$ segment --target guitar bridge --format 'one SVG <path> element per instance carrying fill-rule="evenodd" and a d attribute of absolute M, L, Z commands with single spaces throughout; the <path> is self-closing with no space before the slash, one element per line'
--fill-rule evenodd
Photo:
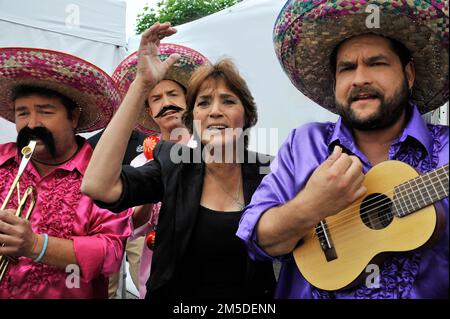
<path fill-rule="evenodd" d="M 324 253 L 326 260 L 329 262 L 335 259 L 337 259 L 337 255 L 330 235 L 327 226 L 325 219 L 319 223 L 319 224 L 316 225 L 315 230 L 318 239 L 322 250 Z"/>

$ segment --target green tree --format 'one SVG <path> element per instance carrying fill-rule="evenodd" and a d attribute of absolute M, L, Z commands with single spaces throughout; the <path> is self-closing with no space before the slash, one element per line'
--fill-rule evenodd
<path fill-rule="evenodd" d="M 165 22 L 171 22 L 173 26 L 174 26 L 189 22 L 222 10 L 235 4 L 243 0 L 162 0 L 157 3 L 157 9 L 146 6 L 144 7 L 144 11 L 137 16 L 137 21 L 136 30 L 137 34 L 140 34 L 153 24 L 158 21 L 162 23 Z"/>

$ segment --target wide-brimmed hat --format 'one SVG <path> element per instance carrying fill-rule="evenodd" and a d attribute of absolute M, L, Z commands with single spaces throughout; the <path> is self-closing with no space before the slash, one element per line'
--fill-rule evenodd
<path fill-rule="evenodd" d="M 375 34 L 394 39 L 402 43 L 411 53 L 414 60 L 416 75 L 412 96 L 422 114 L 441 106 L 448 101 L 449 57 L 449 2 L 436 0 L 430 1 L 405 0 L 383 1 L 357 0 L 338 0 L 330 1 L 310 0 L 306 1 L 288 0 L 277 18 L 274 28 L 273 37 L 276 54 L 284 70 L 294 85 L 305 95 L 323 107 L 336 113 L 333 84 L 334 78 L 329 63 L 332 50 L 344 40 L 360 34 Z M 372 22 L 370 14 L 376 13 L 379 9 L 379 25 L 369 24 Z"/>
<path fill-rule="evenodd" d="M 188 47 L 170 43 L 161 43 L 159 47 L 160 52 L 159 56 L 162 61 L 166 60 L 171 54 L 178 53 L 181 57 L 168 71 L 163 79 L 172 80 L 180 84 L 186 89 L 190 78 L 193 72 L 200 66 L 208 62 L 207 58 L 198 52 Z M 137 50 L 121 62 L 114 72 L 112 77 L 115 81 L 121 95 L 124 97 L 127 92 L 129 87 L 136 76 L 138 58 L 137 57 Z M 138 129 L 146 133 L 156 133 L 160 131 L 159 127 L 144 107 L 139 118 Z"/>
<path fill-rule="evenodd" d="M 66 53 L 43 49 L 35 48 L 11 47 L 2 47 L 0 51 L 0 116 L 15 123 L 14 108 L 12 97 L 15 88 L 21 85 L 41 87 L 54 90 L 71 99 L 81 110 L 79 122 L 76 129 L 76 133 L 89 132 L 103 128 L 107 125 L 115 109 L 120 103 L 120 96 L 113 80 L 109 75 L 96 66 L 80 58 Z"/>

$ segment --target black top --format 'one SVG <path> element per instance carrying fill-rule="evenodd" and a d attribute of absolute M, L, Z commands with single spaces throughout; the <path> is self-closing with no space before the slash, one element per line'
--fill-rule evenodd
<path fill-rule="evenodd" d="M 143 152 L 143 141 L 147 136 L 139 131 L 134 130 L 131 135 L 129 140 L 124 158 L 122 164 L 125 165 L 129 165 L 133 159 L 139 155 Z M 94 135 L 89 138 L 88 141 L 92 148 L 95 149 L 96 146 L 104 131 L 105 130 L 101 130 L 101 131 Z"/>
<path fill-rule="evenodd" d="M 201 160 L 201 148 L 192 149 L 186 146 L 166 141 L 160 141 L 154 149 L 154 160 L 140 167 L 136 168 L 126 165 L 122 167 L 121 177 L 123 184 L 123 191 L 118 201 L 112 204 L 95 201 L 96 204 L 111 211 L 119 212 L 127 208 L 150 203 L 162 202 L 159 216 L 152 262 L 152 270 L 147 285 L 147 293 L 146 298 L 155 301 L 180 298 L 176 286 L 182 270 L 185 266 L 184 262 L 189 249 L 194 229 L 198 220 L 205 170 L 204 164 Z M 254 299 L 272 298 L 275 286 L 275 278 L 271 261 L 257 262 L 247 257 L 244 283 L 245 295 L 250 296 Z M 268 172 L 271 157 L 262 154 L 246 151 L 241 165 L 244 197 L 245 203 L 249 204 L 251 197 L 263 178 Z"/>
<path fill-rule="evenodd" d="M 200 299 L 217 298 L 222 299 L 245 298 L 245 274 L 247 255 L 243 242 L 235 235 L 237 231 L 239 222 L 242 212 L 219 212 L 200 206 L 199 213 L 183 263 L 177 282 L 177 294 L 183 299 Z"/>

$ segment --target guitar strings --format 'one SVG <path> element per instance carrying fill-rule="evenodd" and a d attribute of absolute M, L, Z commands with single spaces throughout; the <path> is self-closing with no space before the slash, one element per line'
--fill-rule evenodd
<path fill-rule="evenodd" d="M 384 202 L 386 199 L 385 195 L 392 195 L 392 192 L 395 191 L 395 188 L 386 191 L 386 193 L 379 193 L 368 201 L 366 202 L 372 202 L 372 204 L 368 205 L 366 209 L 380 203 Z M 339 212 L 339 216 L 342 220 L 346 216 L 350 215 L 356 211 L 359 211 L 359 208 L 353 209 L 360 206 L 358 204 L 354 204 Z M 439 179 L 443 176 L 447 177 L 445 170 L 441 175 L 437 175 L 431 178 L 437 178 L 441 185 L 445 193 L 446 188 Z M 400 196 L 396 197 L 396 199 L 402 199 L 407 198 L 408 195 L 404 195 L 403 192 L 407 192 L 406 191 L 400 191 L 399 194 Z M 424 185 L 429 182 L 422 181 L 424 182 L 419 184 L 416 183 L 416 187 L 420 187 Z M 363 216 L 369 214 L 375 210 L 369 210 L 365 214 L 361 214 L 357 216 Z M 384 199 L 374 202 L 373 201 L 381 197 Z M 375 208 L 383 207 L 385 204 L 382 206 L 378 206 Z M 435 183 L 436 181 L 431 181 Z M 403 202 L 407 204 L 406 201 Z M 423 199 L 423 194 L 422 197 Z"/>
<path fill-rule="evenodd" d="M 337 237 L 338 235 L 340 240 L 347 239 L 352 237 L 360 233 L 364 233 L 365 231 L 364 230 L 360 230 L 353 232 L 348 232 L 352 225 L 349 223 L 344 223 L 346 224 L 341 223 L 338 227 L 334 227 L 332 226 L 337 226 L 332 224 L 331 227 L 325 227 L 327 231 L 334 229 L 333 235 Z M 315 237 L 319 237 L 320 235 L 324 233 L 324 232 L 325 231 L 322 230 L 318 231 L 313 234 Z M 381 216 L 378 220 L 379 220 L 383 219 L 382 218 Z"/>
<path fill-rule="evenodd" d="M 325 230 L 322 227 L 320 230 L 316 230 L 320 227 L 315 227 L 315 232 L 314 234 L 318 237 L 324 233 L 325 231 L 329 232 L 328 231 L 334 230 L 334 234 L 336 235 L 350 228 L 352 228 L 352 224 L 349 222 L 355 219 L 359 219 L 360 214 L 355 217 L 357 218 L 353 218 L 347 219 L 347 223 L 339 223 L 335 224 L 331 223 L 331 226 L 329 220 L 327 226 L 325 226 Z M 380 216 L 372 218 L 372 222 L 376 223 L 378 220 L 378 222 L 384 219 L 389 214 L 380 215 Z M 444 191 L 444 194 L 440 194 L 442 195 L 446 195 Z"/>
<path fill-rule="evenodd" d="M 339 227 L 347 225 L 350 221 L 364 217 L 380 208 L 391 206 L 391 202 L 386 202 L 385 199 L 374 203 L 366 207 L 373 206 L 379 203 L 384 202 L 384 204 L 378 206 L 361 214 L 359 213 L 359 209 L 347 212 L 343 216 L 339 216 L 333 220 L 331 225 L 326 227 L 327 230 L 335 229 Z M 374 222 L 379 221 L 392 213 L 388 212 L 379 215 L 371 220 Z M 438 193 L 438 197 L 444 198 L 443 194 L 444 195 L 448 196 L 445 190 Z M 316 232 L 318 234 L 325 232 L 321 230 Z M 407 209 L 412 208 L 412 204 L 411 207 L 407 203 Z M 348 216 L 354 214 L 351 218 L 345 218 Z M 358 215 L 353 213 L 358 212 Z M 428 206 L 432 204 L 426 205 Z M 328 216 L 331 217 L 333 216 Z"/>
<path fill-rule="evenodd" d="M 356 214 L 356 217 L 348 219 L 346 217 L 355 213 L 355 212 L 359 212 L 359 208 L 355 209 L 360 204 L 355 204 L 350 206 L 343 210 L 339 214 L 339 218 L 335 219 L 330 227 L 325 227 L 329 230 L 341 225 L 353 219 L 362 217 L 371 213 L 382 207 L 386 207 L 387 205 L 391 205 L 391 201 L 386 202 L 386 195 L 392 195 L 396 188 L 388 190 L 384 193 L 380 193 L 369 200 L 367 202 L 372 204 L 366 206 L 366 210 L 367 209 L 380 203 L 384 203 L 383 204 L 372 209 L 368 210 L 364 213 L 360 214 Z M 395 198 L 398 201 L 403 200 L 406 205 L 407 209 L 414 205 L 409 205 L 405 198 L 410 202 L 406 190 L 401 190 L 397 193 L 399 196 Z M 447 195 L 445 191 L 446 189 L 444 185 L 440 180 L 441 175 L 447 176 L 446 172 L 444 171 L 440 173 L 437 173 L 429 179 L 433 182 L 432 183 L 436 182 L 435 179 L 440 182 L 443 189 L 443 193 Z M 422 179 L 422 183 L 416 183 L 416 187 L 420 187 L 424 185 L 429 182 Z M 379 220 L 389 214 L 389 213 L 380 215 Z M 425 202 L 425 197 L 421 194 L 422 198 Z M 429 199 L 432 199 L 430 194 L 428 192 Z M 443 195 L 442 193 L 438 193 L 439 197 Z M 428 173 L 436 172 L 441 169 L 430 172 Z M 380 198 L 381 196 L 382 200 L 374 201 Z M 317 234 L 324 232 L 322 231 L 318 231 Z M 406 192 L 406 195 L 403 193 Z"/>

